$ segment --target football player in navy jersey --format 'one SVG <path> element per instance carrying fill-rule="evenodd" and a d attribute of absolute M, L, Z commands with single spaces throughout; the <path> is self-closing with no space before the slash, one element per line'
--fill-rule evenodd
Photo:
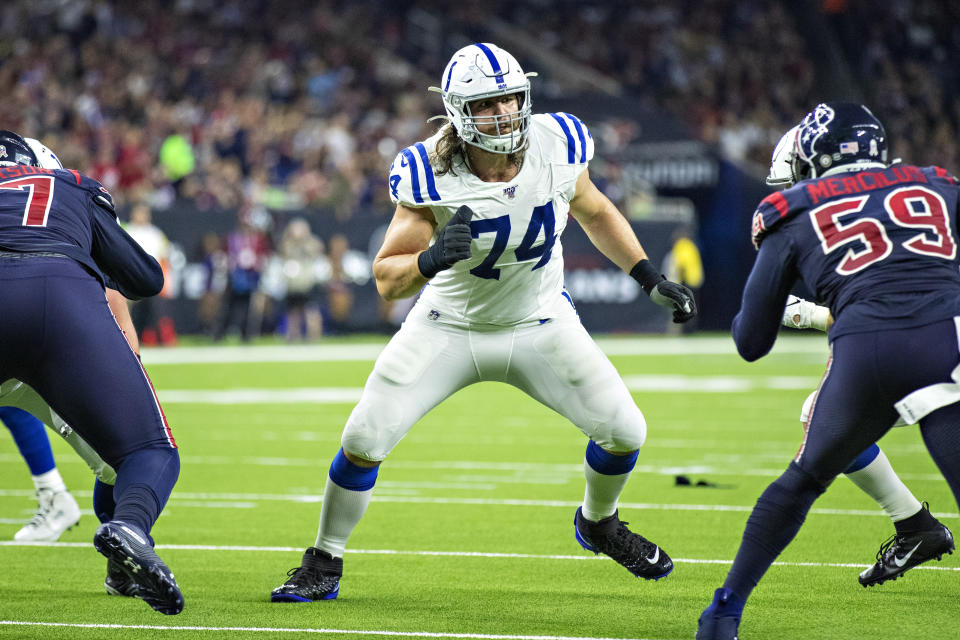
<path fill-rule="evenodd" d="M 783 474 L 764 491 L 750 515 L 738 553 L 724 583 L 699 618 L 697 639 L 735 639 L 745 602 L 770 565 L 796 535 L 814 501 L 855 458 L 889 430 L 899 415 L 909 424 L 918 422 L 926 447 L 960 503 L 960 312 L 960 273 L 957 266 L 957 219 L 960 188 L 957 179 L 941 168 L 888 163 L 886 136 L 881 122 L 863 105 L 838 102 L 818 104 L 796 131 L 794 168 L 797 184 L 762 200 L 753 218 L 752 235 L 758 254 L 744 290 L 741 309 L 733 321 L 732 333 L 740 355 L 749 362 L 764 356 L 773 346 L 791 287 L 800 279 L 830 311 L 835 321 L 829 330 L 830 356 L 802 446 Z M 951 533 L 930 517 L 916 526 L 932 535 L 902 536 L 887 551 L 893 564 L 936 557 L 954 549 Z"/>
<path fill-rule="evenodd" d="M 156 295 L 164 285 L 160 265 L 118 226 L 111 195 L 99 183 L 72 170 L 44 169 L 30 146 L 16 133 L 0 130 L 0 298 L 6 311 L 0 317 L 0 382 L 14 377 L 32 387 L 116 472 L 114 516 L 96 530 L 93 545 L 136 585 L 137 595 L 162 614 L 180 613 L 184 599 L 171 571 L 155 553 L 150 532 L 177 479 L 180 465 L 177 447 L 149 379 L 108 306 L 104 293 L 106 285 L 133 299 Z"/>
<path fill-rule="evenodd" d="M 27 542 L 54 541 L 79 521 L 81 513 L 76 501 L 66 488 L 55 463 L 43 420 L 67 440 L 88 463 L 100 479 L 105 478 L 112 485 L 112 470 L 58 417 L 34 391 L 14 378 L 0 384 L 0 418 L 10 431 L 18 448 L 28 465 L 37 492 L 38 508 L 29 522 L 15 534 L 14 540 Z M 62 165 L 54 153 L 36 139 L 23 138 L 36 156 L 39 166 L 49 169 L 63 169 Z M 124 298 L 112 290 L 108 290 L 107 299 L 121 327 L 129 314 Z M 117 305 L 110 293 L 118 295 L 122 304 Z"/>
<path fill-rule="evenodd" d="M 883 451 L 874 443 L 858 455 L 842 473 L 879 504 L 893 522 L 896 531 L 893 537 L 882 544 L 875 563 L 860 573 L 858 579 L 864 587 L 871 586 L 895 579 L 908 570 L 933 557 L 933 553 L 920 556 L 914 554 L 906 562 L 897 562 L 896 558 L 904 556 L 900 549 L 913 547 L 917 537 L 932 537 L 934 542 L 929 551 L 934 551 L 939 547 L 948 552 L 952 545 L 952 537 L 942 535 L 943 524 L 932 518 L 927 507 L 916 498 L 895 472 Z M 828 308 L 792 295 L 788 299 L 782 319 L 783 326 L 800 329 L 813 328 L 826 332 L 834 322 Z M 774 150 L 767 185 L 789 188 L 797 182 L 794 167 L 798 125 L 785 133 Z M 813 390 L 802 405 L 800 420 L 804 429 L 808 428 L 811 413 L 817 403 L 818 390 Z M 907 426 L 900 417 L 893 426 Z"/>
<path fill-rule="evenodd" d="M 638 282 L 653 301 L 671 310 L 676 323 L 695 317 L 695 304 L 690 290 L 667 280 L 652 266 L 628 222 L 588 177 L 594 142 L 584 122 L 569 113 L 533 114 L 529 78 L 511 54 L 490 43 L 476 43 L 458 50 L 450 60 L 435 91 L 441 94 L 447 121 L 436 134 L 401 151 L 390 168 L 389 186 L 396 209 L 373 268 L 379 293 L 387 300 L 420 296 L 401 328 L 381 353 L 346 426 L 327 479 L 315 546 L 309 547 L 287 581 L 272 591 L 272 602 L 307 602 L 337 598 L 346 541 L 369 505 L 380 463 L 423 415 L 458 390 L 485 379 L 510 383 L 572 421 L 589 439 L 584 461 L 586 484 L 584 501 L 574 514 L 574 539 L 590 552 L 606 554 L 640 578 L 659 579 L 673 571 L 673 562 L 659 546 L 628 529 L 618 516 L 617 504 L 646 436 L 646 422 L 616 370 L 583 328 L 564 285 L 561 236 L 570 216 L 580 224 L 596 247 Z"/>

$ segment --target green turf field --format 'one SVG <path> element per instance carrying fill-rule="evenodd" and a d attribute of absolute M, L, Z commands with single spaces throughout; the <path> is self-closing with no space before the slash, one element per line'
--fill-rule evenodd
<path fill-rule="evenodd" d="M 183 471 L 169 503 L 154 530 L 158 552 L 175 572 L 187 603 L 182 615 L 166 618 L 139 601 L 106 596 L 102 587 L 106 560 L 92 548 L 91 473 L 58 438 L 53 444 L 61 472 L 85 511 L 81 523 L 54 544 L 30 547 L 0 541 L 0 638 L 367 638 L 634 638 L 673 640 L 694 637 L 697 617 L 725 576 L 753 501 L 787 464 L 800 444 L 799 406 L 818 380 L 827 354 L 823 336 L 790 335 L 757 364 L 741 362 L 728 337 L 610 339 L 600 342 L 629 384 L 648 421 L 648 439 L 622 500 L 621 517 L 672 554 L 677 569 L 666 579 L 653 583 L 635 579 L 616 563 L 585 553 L 573 539 L 572 518 L 583 493 L 582 463 L 586 438 L 565 420 L 506 385 L 489 383 L 464 389 L 425 417 L 382 466 L 372 504 L 349 543 L 339 600 L 304 605 L 268 603 L 268 595 L 314 540 L 324 480 L 344 423 L 381 343 L 328 341 L 312 348 L 197 348 L 145 352 L 144 357 L 180 447 Z M 879 587 L 863 590 L 856 577 L 894 528 L 877 506 L 842 477 L 817 503 L 800 534 L 761 583 L 747 607 L 740 637 L 747 639 L 960 639 L 960 555 L 948 556 Z M 951 529 L 960 530 L 956 505 L 913 427 L 891 431 L 880 444 L 908 485 Z M 7 431 L 0 428 L 0 540 L 9 540 L 35 507 L 29 474 Z M 675 486 L 677 474 L 716 486 Z"/>

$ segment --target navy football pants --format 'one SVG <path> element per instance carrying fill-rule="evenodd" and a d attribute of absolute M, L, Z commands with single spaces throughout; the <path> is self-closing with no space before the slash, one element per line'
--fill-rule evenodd
<path fill-rule="evenodd" d="M 118 474 L 114 492 L 117 505 L 115 518 L 129 521 L 148 532 L 166 502 L 179 474 L 179 458 L 176 446 L 149 379 L 109 310 L 102 287 L 82 266 L 67 258 L 0 258 L 0 379 L 17 378 L 33 387 L 64 420 L 73 427 Z"/>
<path fill-rule="evenodd" d="M 832 344 L 830 364 L 813 408 L 806 439 L 796 459 L 799 467 L 811 475 L 825 487 L 864 449 L 881 438 L 899 417 L 892 405 L 916 389 L 936 383 L 951 381 L 950 374 L 960 361 L 957 327 L 952 318 L 916 328 L 841 336 Z M 960 499 L 960 402 L 935 411 L 922 420 L 920 426 L 924 441 L 933 459 L 947 480 L 956 498 Z"/>
<path fill-rule="evenodd" d="M 797 533 L 814 501 L 858 454 L 885 434 L 898 417 L 893 405 L 912 391 L 938 382 L 951 382 L 951 373 L 960 360 L 957 327 L 952 318 L 920 327 L 842 336 L 833 341 L 828 369 L 814 406 L 805 440 L 795 459 L 784 473 L 763 492 L 749 518 L 740 548 L 724 585 L 745 600 L 770 565 Z M 960 402 L 932 412 L 921 421 L 921 432 L 927 448 L 960 504 Z"/>

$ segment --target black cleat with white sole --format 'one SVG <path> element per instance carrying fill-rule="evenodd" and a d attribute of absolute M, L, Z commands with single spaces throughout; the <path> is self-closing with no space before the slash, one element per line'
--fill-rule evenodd
<path fill-rule="evenodd" d="M 142 599 L 155 610 L 168 615 L 180 614 L 184 606 L 184 599 L 171 571 L 154 551 L 146 534 L 137 527 L 121 521 L 110 521 L 100 525 L 94 536 L 94 547 L 118 568 L 136 587 L 136 596 Z"/>
<path fill-rule="evenodd" d="M 646 579 L 658 580 L 672 573 L 674 566 L 668 554 L 652 542 L 641 536 L 630 531 L 627 527 L 627 523 L 618 519 L 618 512 L 597 522 L 589 521 L 583 516 L 581 508 L 578 508 L 574 520 L 576 539 L 582 547 L 596 554 L 603 553 L 623 566 L 634 575 Z"/>
<path fill-rule="evenodd" d="M 924 531 L 896 534 L 882 544 L 877 554 L 877 562 L 871 567 L 863 571 L 858 578 L 861 585 L 865 587 L 881 584 L 886 581 L 896 579 L 908 570 L 922 563 L 933 559 L 940 560 L 943 554 L 952 554 L 954 547 L 953 536 L 947 527 L 938 522 L 936 528 Z"/>

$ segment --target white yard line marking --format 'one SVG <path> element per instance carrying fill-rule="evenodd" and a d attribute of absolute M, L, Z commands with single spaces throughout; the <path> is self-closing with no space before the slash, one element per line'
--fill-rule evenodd
<path fill-rule="evenodd" d="M 559 500 L 430 497 L 416 496 L 374 496 L 371 501 L 389 503 L 494 506 L 546 507 L 575 509 L 582 504 L 578 501 Z M 223 506 L 231 501 L 240 501 L 243 508 L 250 508 L 248 503 L 256 501 L 274 501 L 304 503 L 322 503 L 322 494 L 213 493 L 177 491 L 171 498 L 170 504 L 176 506 L 179 500 L 192 504 L 198 501 L 214 501 Z M 669 511 L 751 512 L 753 505 L 662 503 L 621 502 L 619 506 L 625 509 Z M 865 516 L 888 517 L 878 509 L 869 510 L 818 508 L 812 508 L 809 513 L 813 515 Z M 24 489 L 0 489 L 0 497 L 32 497 L 35 493 Z M 936 518 L 960 518 L 960 514 L 953 512 L 933 512 Z M 76 496 L 91 496 L 93 492 L 79 490 L 71 492 Z"/>
<path fill-rule="evenodd" d="M 168 389 L 159 391 L 161 401 L 165 404 L 216 404 L 223 405 L 256 404 L 353 404 L 360 400 L 362 388 L 358 387 L 337 388 L 331 387 L 320 387 L 316 388 L 281 388 L 275 389 L 253 388 L 237 388 L 220 390 L 198 389 Z"/>
<path fill-rule="evenodd" d="M 375 555 L 478 558 L 501 559 L 565 560 L 580 561 L 608 561 L 608 557 L 601 555 L 573 555 L 456 551 L 406 550 L 388 549 L 347 549 L 347 555 Z M 302 553 L 302 547 L 270 546 L 221 545 L 195 545 L 157 544 L 157 550 L 212 551 L 241 552 L 267 552 Z M 0 547 L 22 547 L 91 548 L 90 543 L 72 542 L 34 542 L 0 541 Z M 776 561 L 773 566 L 794 567 L 847 568 L 862 568 L 871 566 L 863 563 L 799 562 L 788 562 Z M 732 565 L 733 559 L 711 559 L 673 558 L 674 562 L 686 564 L 711 564 Z M 960 567 L 921 565 L 910 570 L 960 571 Z"/>
<path fill-rule="evenodd" d="M 238 627 L 189 626 L 171 625 L 167 626 L 155 625 L 133 625 L 90 623 L 70 623 L 0 620 L 0 625 L 15 626 L 28 626 L 97 629 L 131 629 L 158 631 L 197 631 L 220 632 L 277 633 L 296 633 L 333 634 L 347 636 L 378 636 L 401 637 L 459 638 L 485 640 L 653 640 L 651 639 L 628 639 L 601 637 L 490 634 L 429 632 L 425 631 L 399 631 L 311 628 Z"/>
<path fill-rule="evenodd" d="M 374 361 L 387 342 L 371 343 L 324 345 L 299 345 L 295 347 L 275 346 L 244 346 L 178 347 L 173 349 L 157 348 L 143 348 L 141 352 L 144 363 L 148 366 L 172 364 L 216 364 L 239 363 L 280 362 L 370 361 Z"/>
<path fill-rule="evenodd" d="M 142 348 L 143 362 L 149 366 L 164 364 L 283 362 L 374 361 L 386 344 L 385 340 L 363 343 L 284 346 L 227 346 L 160 348 Z M 671 338 L 660 336 L 626 338 L 597 338 L 596 342 L 608 356 L 685 355 L 737 355 L 733 341 L 728 337 L 705 337 Z M 819 336 L 779 336 L 773 354 L 798 354 L 827 360 L 827 341 Z"/>
<path fill-rule="evenodd" d="M 764 389 L 783 390 L 813 390 L 820 381 L 813 377 L 772 377 L 718 376 L 654 375 L 627 375 L 622 377 L 629 390 L 637 392 L 673 392 L 696 393 L 746 393 Z"/>
<path fill-rule="evenodd" d="M 282 388 L 269 389 L 259 387 L 255 388 L 209 389 L 161 389 L 157 391 L 163 404 L 220 404 L 225 405 L 248 404 L 351 404 L 359 401 L 362 391 L 362 387 L 328 387 Z M 630 391 L 641 392 L 726 393 L 749 393 L 761 390 L 813 390 L 818 383 L 817 377 L 781 377 L 711 376 L 659 375 L 630 375 L 622 377 Z"/>
<path fill-rule="evenodd" d="M 459 461 L 420 461 L 390 460 L 389 469 L 465 471 L 488 471 L 497 475 L 453 475 L 445 477 L 446 483 L 431 483 L 431 488 L 454 488 L 468 490 L 488 490 L 493 486 L 512 484 L 556 485 L 572 481 L 582 481 L 583 469 L 582 464 L 510 463 Z M 738 467 L 728 463 L 722 466 L 702 464 L 650 465 L 637 465 L 632 473 L 670 476 L 674 475 L 778 477 L 783 471 L 782 467 L 760 468 Z M 181 457 L 192 466 L 206 465 L 293 467 L 316 468 L 328 464 L 326 459 L 312 458 L 246 456 L 209 456 L 188 454 Z M 382 480 L 377 484 L 378 488 L 426 488 L 426 483 L 397 480 Z M 937 473 L 898 473 L 903 480 L 942 481 L 943 477 Z M 773 455 L 780 459 L 780 453 L 770 454 L 759 452 L 736 456 L 734 463 L 752 461 Z M 79 457 L 68 456 L 57 460 L 60 465 L 86 465 Z M 0 454 L 0 463 L 21 463 L 22 457 L 18 454 Z M 717 446 L 705 441 L 703 447 L 716 450 Z M 677 448 L 677 441 L 671 441 L 667 447 Z M 24 490 L 23 495 L 33 495 L 33 492 Z M 898 454 L 904 453 L 898 446 Z M 773 447 L 779 443 L 768 443 Z M 924 448 L 922 455 L 928 455 Z M 789 447 L 795 448 L 792 442 Z"/>

